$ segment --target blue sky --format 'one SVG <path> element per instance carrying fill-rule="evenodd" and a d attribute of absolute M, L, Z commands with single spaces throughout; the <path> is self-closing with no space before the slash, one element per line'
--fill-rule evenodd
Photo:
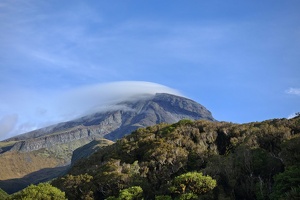
<path fill-rule="evenodd" d="M 181 1 L 175 0 L 156 1 L 120 0 L 113 1 L 101 0 L 73 1 L 1 0 L 0 8 L 0 139 L 64 120 L 69 119 L 62 110 L 82 109 L 72 99 L 64 105 L 57 103 L 62 101 L 64 94 L 74 91 L 81 91 L 85 88 L 99 94 L 98 98 L 130 90 L 145 91 L 161 91 L 184 95 L 200 103 L 209 109 L 217 120 L 240 123 L 287 117 L 300 110 L 300 0 L 294 0 L 251 0 L 246 1 L 232 0 L 212 0 L 208 1 L 200 0 Z"/>

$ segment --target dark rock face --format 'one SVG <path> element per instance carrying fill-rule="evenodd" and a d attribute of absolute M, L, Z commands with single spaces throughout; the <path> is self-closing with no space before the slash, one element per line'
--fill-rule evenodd
<path fill-rule="evenodd" d="M 71 162 L 72 165 L 76 163 L 79 160 L 83 158 L 86 158 L 93 154 L 93 153 L 97 151 L 103 147 L 113 144 L 113 142 L 109 140 L 103 139 L 96 139 L 89 143 L 80 147 L 73 151 Z"/>
<path fill-rule="evenodd" d="M 174 123 L 180 120 L 185 119 L 190 119 L 195 120 L 202 119 L 214 121 L 214 119 L 211 114 L 206 108 L 199 104 L 191 100 L 186 98 L 168 94 L 159 93 L 155 95 L 152 99 L 141 100 L 136 102 L 123 102 L 122 104 L 131 109 L 131 110 L 123 113 L 122 118 L 123 123 L 121 127 L 106 135 L 105 138 L 112 140 L 116 140 L 133 131 L 140 127 L 150 126 L 161 123 Z"/>
<path fill-rule="evenodd" d="M 82 126 L 78 126 L 70 130 L 68 130 L 58 134 L 48 135 L 41 137 L 29 139 L 17 142 L 11 149 L 12 150 L 28 152 L 44 148 L 49 148 L 53 146 L 55 144 L 63 144 L 67 143 L 84 138 L 89 138 L 89 136 L 91 140 L 90 141 L 94 139 L 94 137 L 90 137 L 90 136 L 92 136 L 91 130 Z M 95 136 L 97 136 L 97 133 L 95 133 Z"/>
<path fill-rule="evenodd" d="M 203 106 L 189 99 L 182 97 L 163 93 L 159 93 L 153 96 L 149 96 L 141 99 L 121 102 L 104 112 L 100 112 L 77 119 L 30 132 L 7 140 L 5 141 L 18 141 L 12 146 L 11 150 L 23 151 L 27 152 L 37 150 L 43 148 L 48 148 L 55 145 L 63 144 L 84 138 L 88 141 L 98 138 L 106 138 L 112 140 L 118 139 L 141 127 L 151 126 L 160 123 L 174 123 L 182 119 L 190 119 L 195 120 L 202 119 L 214 121 L 214 119 L 209 111 Z"/>

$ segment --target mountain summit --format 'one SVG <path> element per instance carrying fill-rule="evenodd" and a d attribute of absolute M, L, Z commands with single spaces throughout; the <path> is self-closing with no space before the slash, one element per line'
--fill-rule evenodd
<path fill-rule="evenodd" d="M 153 96 L 147 95 L 118 103 L 112 106 L 108 106 L 105 111 L 98 112 L 70 121 L 61 123 L 27 133 L 5 140 L 5 142 L 18 141 L 26 141 L 29 139 L 34 142 L 40 139 L 46 142 L 48 137 L 60 137 L 60 140 L 51 140 L 51 145 L 62 142 L 63 143 L 68 142 L 67 140 L 79 139 L 84 137 L 97 138 L 106 138 L 112 140 L 118 139 L 141 127 L 150 126 L 161 123 L 174 123 L 182 119 L 190 119 L 194 120 L 203 119 L 213 121 L 215 121 L 210 111 L 208 111 L 205 107 L 194 101 L 183 97 L 164 93 L 158 93 Z M 26 151 L 35 150 L 40 147 L 36 146 L 34 150 L 23 145 L 19 145 L 21 150 Z M 65 137 L 70 134 L 75 136 L 69 139 Z M 73 134 L 77 132 L 81 133 L 77 136 Z M 49 146 L 42 145 L 41 148 Z M 63 140 L 60 136 L 64 136 L 64 138 Z"/>

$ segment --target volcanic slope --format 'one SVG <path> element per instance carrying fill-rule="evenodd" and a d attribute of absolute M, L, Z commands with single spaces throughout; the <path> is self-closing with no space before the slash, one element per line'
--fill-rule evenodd
<path fill-rule="evenodd" d="M 203 119 L 211 121 L 215 121 L 210 111 L 195 101 L 179 96 L 162 93 L 158 93 L 154 95 L 142 95 L 107 107 L 105 111 L 95 113 L 70 121 L 61 123 L 20 135 L 8 139 L 4 141 L 0 142 L 0 162 L 9 155 L 13 159 L 19 157 L 23 158 L 24 164 L 20 165 L 10 162 L 5 165 L 0 165 L 0 186 L 6 181 L 13 179 L 18 182 L 23 181 L 19 179 L 47 168 L 54 169 L 58 167 L 69 165 L 74 150 L 92 141 L 99 139 L 103 140 L 103 146 L 113 143 L 102 139 L 117 140 L 137 129 L 143 127 L 151 126 L 156 124 L 165 123 L 171 124 L 183 119 L 187 119 L 196 120 Z M 47 180 L 54 177 L 50 172 L 41 174 L 40 180 Z M 22 186 L 32 183 L 32 181 L 29 177 Z M 44 159 L 41 166 L 38 161 Z M 27 166 L 25 171 L 21 166 Z"/>

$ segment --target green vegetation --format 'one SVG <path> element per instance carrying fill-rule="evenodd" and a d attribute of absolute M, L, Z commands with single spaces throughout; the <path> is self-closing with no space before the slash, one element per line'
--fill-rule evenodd
<path fill-rule="evenodd" d="M 189 173 L 182 174 L 174 178 L 173 185 L 170 189 L 171 192 L 177 194 L 194 193 L 192 194 L 200 195 L 206 193 L 216 187 L 216 180 L 213 179 L 209 176 L 205 176 L 204 177 L 202 173 L 194 172 L 187 172 Z"/>
<path fill-rule="evenodd" d="M 172 200 L 171 196 L 165 195 L 157 195 L 159 196 L 155 196 L 155 200 Z"/>
<path fill-rule="evenodd" d="M 93 177 L 87 174 L 81 174 L 77 176 L 70 175 L 66 175 L 66 176 L 60 179 L 62 180 L 58 182 L 54 180 L 52 184 L 56 184 L 58 188 L 64 188 L 65 193 L 66 192 L 68 199 L 84 199 L 86 200 L 93 199 L 93 194 L 94 186 L 91 184 L 90 184 L 93 178 Z"/>
<path fill-rule="evenodd" d="M 0 199 L 4 200 L 8 198 L 9 196 L 7 193 L 0 188 Z"/>
<path fill-rule="evenodd" d="M 15 141 L 10 141 L 6 142 L 2 141 L 0 143 L 0 153 L 3 153 L 7 151 L 13 147 L 13 145 L 17 142 Z"/>
<path fill-rule="evenodd" d="M 4 141 L 0 142 L 0 148 L 11 146 L 15 144 L 17 142 L 15 141 L 2 142 Z"/>
<path fill-rule="evenodd" d="M 139 200 L 143 199 L 143 191 L 141 187 L 139 186 L 135 186 L 125 189 L 121 190 L 119 194 L 119 197 L 116 198 L 116 197 L 111 196 L 106 199 L 107 200 Z"/>
<path fill-rule="evenodd" d="M 65 197 L 65 193 L 59 190 L 59 189 L 52 186 L 48 183 L 40 183 L 42 184 L 35 185 L 31 185 L 19 192 L 10 196 L 11 197 L 7 199 L 18 200 L 62 200 L 66 199 Z"/>
<path fill-rule="evenodd" d="M 300 187 L 300 116 L 292 119 L 276 119 L 244 124 L 236 124 L 223 122 L 195 121 L 184 120 L 172 125 L 162 124 L 140 129 L 119 140 L 114 144 L 101 149 L 88 157 L 75 163 L 66 176 L 54 180 L 51 184 L 65 192 L 68 199 L 173 199 L 272 199 L 299 199 Z"/>
<path fill-rule="evenodd" d="M 275 179 L 274 190 L 272 194 L 271 195 L 272 199 L 285 199 L 285 197 L 290 196 L 292 195 L 296 200 L 296 196 L 299 200 L 300 196 L 300 184 L 299 186 L 300 180 L 300 170 L 299 166 L 294 166 L 288 168 L 282 173 L 277 174 L 274 178 Z M 288 198 L 291 199 L 293 198 Z"/>

